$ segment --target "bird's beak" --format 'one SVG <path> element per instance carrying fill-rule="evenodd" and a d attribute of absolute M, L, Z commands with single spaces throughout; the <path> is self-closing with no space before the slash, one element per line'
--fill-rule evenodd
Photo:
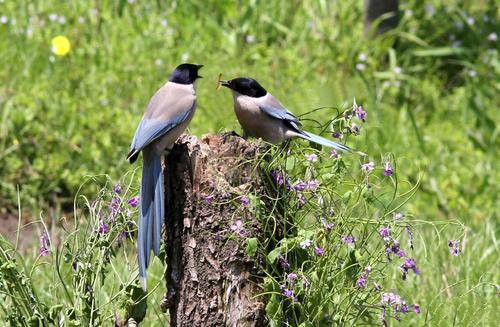
<path fill-rule="evenodd" d="M 220 85 L 223 86 L 224 86 L 231 89 L 231 85 L 230 81 L 220 81 Z"/>

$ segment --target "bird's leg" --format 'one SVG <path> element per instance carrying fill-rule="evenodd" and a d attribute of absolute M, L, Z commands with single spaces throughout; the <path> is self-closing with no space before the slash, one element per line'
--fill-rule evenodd
<path fill-rule="evenodd" d="M 291 139 L 286 139 L 285 141 L 281 143 L 280 150 L 280 154 L 281 154 L 288 151 L 291 141 Z"/>

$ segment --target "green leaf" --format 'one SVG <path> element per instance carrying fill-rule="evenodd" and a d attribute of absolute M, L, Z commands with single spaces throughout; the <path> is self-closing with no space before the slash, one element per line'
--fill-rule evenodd
<path fill-rule="evenodd" d="M 247 238 L 246 254 L 251 257 L 254 257 L 257 251 L 258 247 L 258 242 L 257 238 L 249 238 L 248 240 Z"/>
<path fill-rule="evenodd" d="M 281 251 L 281 249 L 282 248 L 278 247 L 274 249 L 267 255 L 267 257 L 270 263 L 274 263 L 279 255 Z"/>

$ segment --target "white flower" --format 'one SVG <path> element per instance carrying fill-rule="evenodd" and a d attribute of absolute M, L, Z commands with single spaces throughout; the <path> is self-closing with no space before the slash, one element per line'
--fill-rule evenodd
<path fill-rule="evenodd" d="M 475 19 L 471 17 L 468 17 L 467 20 L 468 25 L 470 25 L 470 26 L 474 25 L 475 21 Z"/>
<path fill-rule="evenodd" d="M 488 40 L 492 42 L 496 42 L 498 39 L 497 33 L 493 32 L 489 34 L 487 38 L 488 38 Z"/>
<path fill-rule="evenodd" d="M 300 241 L 299 247 L 303 249 L 305 249 L 311 246 L 312 244 L 312 240 L 308 239 L 305 240 L 301 242 Z"/>
<path fill-rule="evenodd" d="M 168 25 L 168 20 L 166 19 L 162 19 L 161 22 L 160 22 L 163 27 L 167 27 Z"/>
<path fill-rule="evenodd" d="M 184 53 L 183 55 L 182 53 L 181 59 L 184 63 L 185 62 L 189 59 L 189 55 L 188 53 Z"/>
<path fill-rule="evenodd" d="M 477 76 L 477 72 L 476 71 L 471 69 L 471 70 L 468 71 L 468 75 L 471 77 L 475 77 Z"/>
<path fill-rule="evenodd" d="M 365 60 L 366 62 L 367 58 L 366 54 L 362 53 L 361 52 L 358 56 L 358 58 L 359 60 L 364 62 Z"/>
<path fill-rule="evenodd" d="M 155 61 L 155 65 L 158 66 L 162 66 L 163 65 L 163 61 L 160 59 L 156 59 Z"/>
<path fill-rule="evenodd" d="M 0 23 L 3 24 L 7 24 L 9 19 L 8 18 L 7 16 L 3 15 L 0 17 Z"/>
<path fill-rule="evenodd" d="M 256 38 L 255 37 L 254 35 L 246 35 L 245 39 L 246 43 L 250 44 L 254 43 Z"/>
<path fill-rule="evenodd" d="M 58 19 L 58 15 L 54 13 L 50 13 L 52 14 L 49 14 L 49 20 L 52 21 L 56 21 Z"/>
<path fill-rule="evenodd" d="M 64 25 L 66 22 L 66 20 L 65 16 L 60 16 L 58 20 L 58 22 L 62 25 Z"/>
<path fill-rule="evenodd" d="M 366 66 L 365 64 L 361 63 L 357 63 L 356 65 L 356 69 L 360 71 L 361 71 L 365 70 Z"/>
<path fill-rule="evenodd" d="M 375 166 L 375 164 L 371 161 L 367 163 L 361 165 L 361 169 L 367 174 L 370 173 L 374 170 Z"/>
<path fill-rule="evenodd" d="M 394 66 L 393 72 L 396 74 L 401 74 L 402 72 L 402 71 L 401 67 L 397 66 L 395 68 Z"/>
<path fill-rule="evenodd" d="M 306 155 L 306 159 L 311 162 L 317 162 L 318 158 L 319 157 L 315 154 L 314 153 Z"/>
<path fill-rule="evenodd" d="M 78 19 L 78 22 L 81 24 L 85 24 L 86 21 L 84 17 L 80 16 Z"/>
<path fill-rule="evenodd" d="M 404 216 L 403 214 L 399 212 L 395 212 L 393 215 L 393 219 L 397 221 L 401 220 L 405 217 Z"/>

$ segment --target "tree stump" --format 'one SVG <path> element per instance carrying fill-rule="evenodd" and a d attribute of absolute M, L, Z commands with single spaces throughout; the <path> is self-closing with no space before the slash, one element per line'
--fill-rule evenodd
<path fill-rule="evenodd" d="M 162 308 L 170 311 L 170 326 L 232 326 L 245 327 L 267 325 L 265 314 L 265 297 L 259 295 L 262 291 L 263 259 L 257 255 L 250 257 L 246 252 L 247 240 L 251 238 L 261 239 L 262 230 L 259 222 L 253 214 L 251 208 L 243 207 L 238 198 L 249 192 L 261 189 L 262 181 L 254 159 L 258 149 L 234 134 L 204 136 L 201 141 L 193 136 L 182 135 L 166 159 L 165 179 L 166 201 L 166 231 L 165 235 L 167 272 L 165 277 L 168 291 L 162 302 Z"/>

